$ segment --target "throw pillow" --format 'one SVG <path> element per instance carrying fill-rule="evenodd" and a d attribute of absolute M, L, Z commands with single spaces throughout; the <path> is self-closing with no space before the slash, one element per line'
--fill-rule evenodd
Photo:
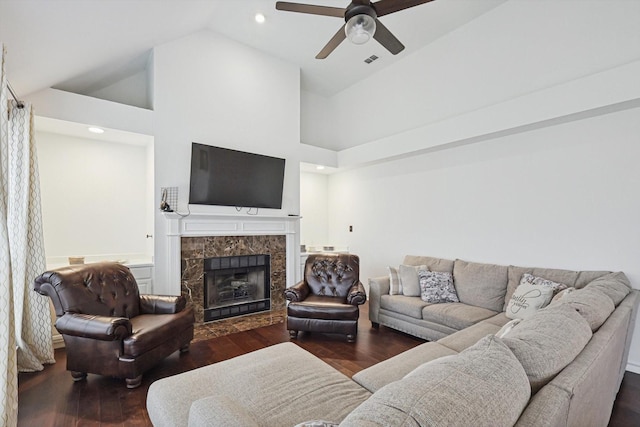
<path fill-rule="evenodd" d="M 489 334 L 456 356 L 438 359 L 420 366 L 410 375 L 398 381 L 391 382 L 377 391 L 348 415 L 340 425 L 341 427 L 384 426 L 430 426 L 434 427 L 467 426 L 511 426 L 515 424 L 529 400 L 531 392 L 525 371 L 513 354 L 501 340 Z M 503 395 L 508 389 L 508 398 L 495 398 Z"/>
<path fill-rule="evenodd" d="M 400 265 L 397 269 L 391 266 L 387 267 L 389 272 L 389 278 L 390 282 L 389 295 L 419 296 L 420 292 L 418 278 L 418 269 L 427 269 L 427 267 L 423 265 L 416 266 L 408 265 Z M 403 280 L 409 288 L 405 294 Z"/>
<path fill-rule="evenodd" d="M 421 296 L 419 281 L 418 276 L 418 270 L 427 270 L 426 266 L 418 266 L 400 265 L 398 271 L 402 289 L 402 294 L 405 296 Z"/>
<path fill-rule="evenodd" d="M 528 283 L 518 285 L 509 302 L 505 313 L 508 318 L 513 319 L 526 319 L 532 317 L 539 309 L 544 307 L 549 304 L 553 296 L 553 288 L 544 286 L 533 285 Z"/>
<path fill-rule="evenodd" d="M 567 288 L 567 286 L 561 283 L 559 283 L 540 277 L 538 277 L 528 273 L 524 273 L 521 278 L 520 285 L 524 284 L 524 283 L 552 288 L 554 292 L 554 294 L 559 292 Z"/>
<path fill-rule="evenodd" d="M 389 273 L 390 285 L 389 295 L 402 295 L 402 289 L 398 272 L 396 268 L 389 266 L 388 269 Z"/>
<path fill-rule="evenodd" d="M 585 319 L 573 308 L 566 304 L 556 304 L 536 312 L 535 316 L 524 320 L 510 332 L 508 336 L 502 339 L 521 363 L 528 377 L 534 394 L 570 363 L 575 359 L 592 337 L 591 329 Z"/>
<path fill-rule="evenodd" d="M 446 272 L 436 272 L 425 270 L 419 270 L 418 273 L 419 281 L 421 292 L 421 299 L 426 302 L 432 303 L 459 302 L 453 282 L 453 278 L 451 274 Z"/>
<path fill-rule="evenodd" d="M 512 331 L 515 326 L 522 322 L 522 319 L 517 318 L 510 321 L 503 326 L 495 335 L 498 338 L 503 338 Z"/>

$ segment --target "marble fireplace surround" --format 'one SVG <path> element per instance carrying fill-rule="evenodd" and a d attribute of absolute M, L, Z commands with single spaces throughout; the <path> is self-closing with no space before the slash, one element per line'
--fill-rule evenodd
<path fill-rule="evenodd" d="M 259 216 L 207 214 L 192 214 L 185 217 L 175 214 L 165 214 L 170 224 L 168 229 L 170 268 L 169 275 L 172 283 L 180 283 L 181 293 L 193 302 L 196 315 L 196 323 L 202 323 L 204 310 L 204 259 L 209 257 L 266 254 L 271 255 L 271 310 L 282 310 L 285 306 L 283 292 L 285 288 L 296 283 L 298 279 L 299 235 L 299 217 L 289 216 Z"/>

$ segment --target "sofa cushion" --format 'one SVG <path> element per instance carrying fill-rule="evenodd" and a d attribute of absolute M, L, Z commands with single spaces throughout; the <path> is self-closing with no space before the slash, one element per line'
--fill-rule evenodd
<path fill-rule="evenodd" d="M 425 306 L 422 310 L 422 316 L 423 320 L 429 321 L 447 326 L 454 329 L 459 330 L 463 329 L 490 317 L 494 316 L 496 312 L 484 308 L 462 303 L 444 303 L 440 304 L 432 304 Z"/>
<path fill-rule="evenodd" d="M 586 288 L 593 288 L 598 289 L 610 297 L 616 307 L 624 299 L 631 290 L 630 282 L 624 273 L 620 272 L 614 272 L 596 279 L 586 285 Z"/>
<path fill-rule="evenodd" d="M 458 354 L 458 352 L 444 346 L 437 342 L 426 342 L 363 370 L 355 374 L 352 379 L 363 387 L 371 392 L 375 392 L 384 386 L 390 383 L 401 379 L 412 370 L 426 362 L 445 356 Z"/>
<path fill-rule="evenodd" d="M 348 304 L 345 297 L 338 297 L 319 295 L 310 295 L 301 302 L 290 302 L 287 308 L 287 316 L 291 317 L 320 319 L 331 320 L 356 320 L 359 316 L 359 309 L 357 305 Z"/>
<path fill-rule="evenodd" d="M 511 319 L 507 318 L 505 312 L 501 312 L 497 314 L 482 321 L 484 324 L 484 322 L 493 324 L 498 326 L 501 327 L 508 323 Z"/>
<path fill-rule="evenodd" d="M 430 304 L 425 302 L 419 297 L 408 297 L 400 295 L 382 295 L 380 301 L 380 307 L 384 309 L 418 319 L 422 319 L 422 309 Z"/>
<path fill-rule="evenodd" d="M 167 341 L 167 337 L 173 335 L 180 335 L 181 331 L 185 331 L 193 327 L 193 315 L 191 310 L 184 310 L 174 314 L 147 314 L 134 317 L 130 320 L 133 334 L 123 340 L 123 353 L 128 356 L 137 357 L 154 349 Z"/>
<path fill-rule="evenodd" d="M 574 285 L 575 289 L 580 289 L 584 287 L 589 283 L 596 279 L 607 275 L 611 273 L 610 271 L 580 271 Z"/>
<path fill-rule="evenodd" d="M 350 413 L 340 425 L 345 427 L 369 425 L 396 426 L 506 426 L 514 425 L 531 396 L 526 374 L 518 361 L 507 347 L 499 339 L 488 335 L 473 346 L 456 356 L 437 359 L 418 368 L 410 375 L 384 387 Z M 496 397 L 504 395 L 506 389 L 510 395 L 508 399 Z"/>
<path fill-rule="evenodd" d="M 400 281 L 400 288 L 403 295 L 408 296 L 420 296 L 420 288 L 418 275 L 418 271 L 426 269 L 428 268 L 424 265 L 414 266 L 404 265 L 400 265 L 398 270 L 398 274 Z"/>
<path fill-rule="evenodd" d="M 526 267 L 508 266 L 508 282 L 503 311 L 505 311 L 513 293 L 520 283 L 523 274 L 527 273 L 556 282 L 561 283 L 569 287 L 573 287 L 577 280 L 579 273 L 575 271 L 556 269 L 534 268 Z"/>
<path fill-rule="evenodd" d="M 451 260 L 433 257 L 422 256 L 406 255 L 403 261 L 403 265 L 412 265 L 414 266 L 425 265 L 427 270 L 453 273 L 454 260 Z"/>
<path fill-rule="evenodd" d="M 209 427 L 214 426 L 237 427 L 260 427 L 259 422 L 249 414 L 243 406 L 242 402 L 224 395 L 216 395 L 197 400 L 193 402 L 189 410 L 188 427 Z"/>
<path fill-rule="evenodd" d="M 588 323 L 593 333 L 602 325 L 615 309 L 613 302 L 609 297 L 597 288 L 584 288 L 567 294 L 562 298 L 551 304 L 567 304 L 573 307 Z"/>
<path fill-rule="evenodd" d="M 459 302 L 453 283 L 453 279 L 451 274 L 447 272 L 437 272 L 425 270 L 419 270 L 418 274 L 422 300 L 429 303 Z"/>
<path fill-rule="evenodd" d="M 568 305 L 559 304 L 539 310 L 533 317 L 524 320 L 503 339 L 504 343 L 511 349 L 524 368 L 530 381 L 533 394 L 541 388 L 566 366 L 581 352 L 592 336 L 591 330 L 587 322 L 575 309 Z"/>
<path fill-rule="evenodd" d="M 513 294 L 509 303 L 505 311 L 507 317 L 511 319 L 526 319 L 531 317 L 540 309 L 548 305 L 553 297 L 553 288 L 544 286 L 533 285 L 525 282 L 518 286 Z"/>
<path fill-rule="evenodd" d="M 455 260 L 453 273 L 455 289 L 461 302 L 471 305 L 485 308 L 497 312 L 502 311 L 504 304 L 504 300 L 507 286 L 508 276 L 508 267 L 492 264 L 485 264 L 469 262 L 461 260 Z"/>
<path fill-rule="evenodd" d="M 193 402 L 209 396 L 225 396 L 242 404 L 247 419 L 253 418 L 262 426 L 291 426 L 312 419 L 323 419 L 338 422 L 370 396 L 369 392 L 329 365 L 295 344 L 288 342 L 268 347 L 183 373 L 157 380 L 150 385 L 147 395 L 147 407 L 150 420 L 155 427 L 187 426 L 190 408 Z M 220 417 L 219 411 L 226 410 L 231 416 L 239 410 L 235 407 L 226 407 L 218 400 L 218 407 L 208 409 L 209 417 Z M 202 405 L 199 416 L 206 418 L 207 406 Z M 300 410 L 301 395 L 307 404 Z"/>
<path fill-rule="evenodd" d="M 496 334 L 500 327 L 487 322 L 480 322 L 476 324 L 442 338 L 437 341 L 438 343 L 458 352 L 460 352 L 472 346 L 484 337 L 491 334 L 492 335 Z"/>
<path fill-rule="evenodd" d="M 557 301 L 563 298 L 569 294 L 577 290 L 576 288 L 570 287 L 569 287 L 557 293 L 553 296 L 552 301 L 553 302 Z"/>

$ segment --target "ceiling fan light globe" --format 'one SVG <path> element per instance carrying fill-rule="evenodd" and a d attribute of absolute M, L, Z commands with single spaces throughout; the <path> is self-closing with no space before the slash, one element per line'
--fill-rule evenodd
<path fill-rule="evenodd" d="M 346 36 L 353 44 L 363 44 L 369 41 L 375 33 L 376 27 L 376 23 L 374 18 L 366 14 L 359 14 L 350 18 L 345 25 L 345 30 Z"/>

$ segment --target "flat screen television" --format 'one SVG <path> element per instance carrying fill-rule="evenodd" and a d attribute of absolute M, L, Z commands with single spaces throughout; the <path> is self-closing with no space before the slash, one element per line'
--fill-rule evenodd
<path fill-rule="evenodd" d="M 201 144 L 193 142 L 192 147 L 189 204 L 216 205 L 226 206 L 281 209 L 282 205 L 283 186 L 285 167 L 285 159 L 256 154 Z"/>

